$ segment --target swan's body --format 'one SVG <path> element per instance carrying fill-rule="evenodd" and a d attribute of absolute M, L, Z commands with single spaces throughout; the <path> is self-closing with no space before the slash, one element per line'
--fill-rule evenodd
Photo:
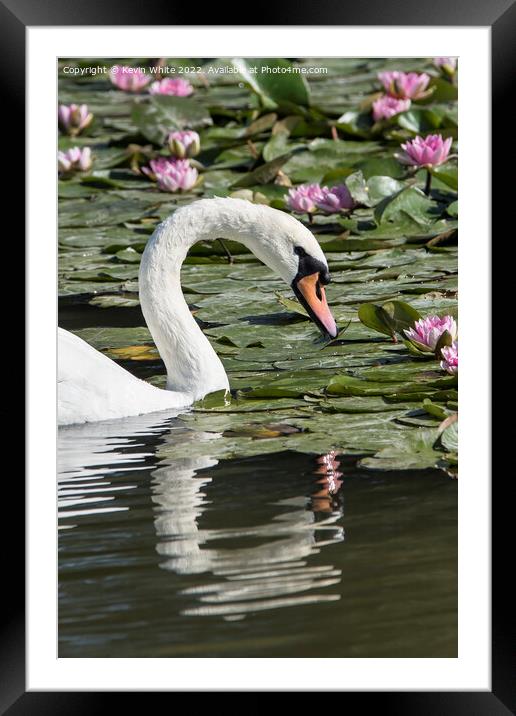
<path fill-rule="evenodd" d="M 190 396 L 157 388 L 146 382 L 137 378 L 74 334 L 58 328 L 58 350 L 59 358 L 58 381 L 58 424 L 63 425 L 113 419 L 186 406 L 192 402 Z"/>
<path fill-rule="evenodd" d="M 318 243 L 310 231 L 290 215 L 263 205 L 256 205 L 240 199 L 203 199 L 180 209 L 158 226 L 148 243 L 142 256 L 139 275 L 140 302 L 145 319 L 167 370 L 167 390 L 159 389 L 137 378 L 79 338 L 60 328 L 58 335 L 58 421 L 60 425 L 98 421 L 184 407 L 212 392 L 229 388 L 228 378 L 219 358 L 192 316 L 181 290 L 180 269 L 190 247 L 199 240 L 229 239 L 243 243 L 262 261 L 274 270 L 292 287 L 318 325 L 331 335 L 336 335 L 336 329 L 319 284 L 329 281 L 326 259 Z"/>

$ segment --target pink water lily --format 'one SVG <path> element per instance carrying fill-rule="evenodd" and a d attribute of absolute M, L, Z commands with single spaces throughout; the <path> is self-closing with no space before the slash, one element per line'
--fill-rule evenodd
<path fill-rule="evenodd" d="M 187 80 L 180 78 L 166 78 L 159 81 L 155 81 L 151 85 L 148 91 L 152 94 L 158 94 L 171 95 L 181 97 L 185 97 L 190 95 L 194 92 L 192 85 Z"/>
<path fill-rule="evenodd" d="M 408 73 L 397 71 L 386 71 L 378 74 L 378 78 L 381 82 L 389 95 L 396 98 L 417 100 L 429 96 L 430 93 L 427 88 L 431 78 L 428 74 L 424 73 L 419 74 L 414 72 Z"/>
<path fill-rule="evenodd" d="M 73 136 L 78 134 L 90 125 L 93 119 L 93 114 L 88 110 L 88 106 L 85 104 L 80 105 L 74 104 L 68 105 L 60 105 L 58 109 L 58 120 L 61 127 L 65 132 Z"/>
<path fill-rule="evenodd" d="M 435 57 L 434 60 L 434 65 L 445 73 L 451 76 L 455 74 L 457 67 L 457 57 Z"/>
<path fill-rule="evenodd" d="M 183 159 L 159 157 L 149 162 L 151 168 L 143 167 L 142 171 L 158 183 L 159 188 L 164 191 L 175 192 L 180 190 L 185 191 L 189 190 L 197 183 L 198 177 L 198 171 L 190 165 L 189 159 Z"/>
<path fill-rule="evenodd" d="M 314 213 L 317 208 L 317 202 L 324 199 L 321 187 L 316 183 L 305 184 L 289 190 L 287 200 L 287 205 L 294 211 L 300 213 Z"/>
<path fill-rule="evenodd" d="M 152 78 L 140 68 L 130 67 L 132 66 L 115 65 L 110 70 L 109 74 L 111 82 L 118 88 L 125 91 L 138 92 L 148 85 Z"/>
<path fill-rule="evenodd" d="M 322 187 L 320 190 L 320 196 L 316 198 L 316 207 L 327 213 L 335 213 L 351 209 L 356 205 L 347 187 L 343 184 L 332 187 Z"/>
<path fill-rule="evenodd" d="M 440 368 L 450 374 L 454 375 L 458 373 L 458 342 L 454 341 L 450 346 L 446 346 L 441 349 L 441 354 L 443 359 L 440 363 Z"/>
<path fill-rule="evenodd" d="M 384 95 L 372 103 L 372 110 L 373 118 L 376 122 L 384 119 L 388 119 L 400 113 L 408 110 L 411 105 L 411 99 L 400 99 L 388 95 Z"/>
<path fill-rule="evenodd" d="M 200 150 L 200 138 L 197 132 L 189 130 L 185 130 L 183 131 L 176 131 L 169 134 L 167 141 L 169 149 L 173 155 L 179 158 L 192 157 L 197 155 Z"/>
<path fill-rule="evenodd" d="M 76 146 L 65 151 L 58 151 L 58 169 L 60 173 L 65 174 L 74 171 L 87 171 L 91 168 L 92 164 L 91 149 L 88 147 L 80 148 Z"/>
<path fill-rule="evenodd" d="M 419 349 L 425 352 L 435 352 L 437 344 L 443 333 L 447 331 L 450 335 L 453 341 L 457 338 L 457 326 L 453 317 L 448 315 L 443 317 L 433 315 L 416 321 L 414 327 L 403 331 L 408 339 Z"/>
<path fill-rule="evenodd" d="M 452 142 L 452 138 L 443 139 L 441 135 L 437 134 L 424 137 L 418 136 L 400 146 L 405 151 L 400 154 L 394 154 L 401 163 L 414 166 L 430 168 L 444 163 L 448 158 Z"/>

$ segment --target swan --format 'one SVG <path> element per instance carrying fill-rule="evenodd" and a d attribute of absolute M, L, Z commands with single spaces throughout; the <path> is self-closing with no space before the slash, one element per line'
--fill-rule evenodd
<path fill-rule="evenodd" d="M 221 238 L 241 242 L 289 285 L 316 325 L 328 337 L 337 337 L 338 330 L 326 300 L 324 287 L 330 280 L 328 265 L 321 247 L 311 232 L 299 221 L 289 214 L 270 207 L 235 198 L 205 198 L 178 209 L 155 229 L 143 252 L 139 272 L 139 298 L 144 318 L 167 371 L 166 389 L 160 389 L 137 378 L 74 334 L 58 328 L 58 425 L 67 425 L 115 419 L 188 406 L 212 392 L 229 389 L 228 377 L 218 356 L 192 316 L 181 290 L 180 269 L 189 249 L 194 243 Z"/>

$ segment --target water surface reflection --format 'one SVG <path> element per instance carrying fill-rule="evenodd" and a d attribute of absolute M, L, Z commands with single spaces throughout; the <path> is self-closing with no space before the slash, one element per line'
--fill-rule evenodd
<path fill-rule="evenodd" d="M 59 655 L 80 657 L 243 656 L 456 656 L 456 483 L 438 472 L 379 475 L 357 471 L 352 460 L 330 453 L 318 457 L 287 453 L 221 461 L 209 458 L 166 459 L 167 446 L 190 440 L 216 441 L 217 435 L 190 431 L 179 419 L 154 415 L 59 430 Z"/>
<path fill-rule="evenodd" d="M 308 559 L 326 546 L 344 540 L 344 530 L 338 522 L 342 515 L 342 508 L 332 499 L 340 487 L 335 480 L 336 457 L 332 455 L 320 457 L 317 469 L 320 487 L 312 499 L 303 494 L 270 502 L 272 508 L 268 521 L 251 525 L 247 523 L 237 527 L 203 528 L 202 515 L 210 506 L 208 487 L 213 479 L 208 473 L 196 477 L 196 472 L 216 465 L 217 461 L 208 459 L 188 459 L 161 466 L 153 472 L 152 498 L 158 508 L 154 523 L 158 537 L 157 552 L 167 559 L 159 565 L 165 570 L 190 575 L 203 573 L 223 577 L 222 581 L 196 584 L 182 592 L 201 602 L 202 606 L 185 608 L 182 613 L 188 615 L 221 615 L 228 619 L 242 618 L 249 612 L 275 608 L 337 600 L 340 595 L 312 592 L 339 583 L 342 571 L 330 565 L 309 566 Z M 292 492 L 297 488 L 293 480 Z"/>

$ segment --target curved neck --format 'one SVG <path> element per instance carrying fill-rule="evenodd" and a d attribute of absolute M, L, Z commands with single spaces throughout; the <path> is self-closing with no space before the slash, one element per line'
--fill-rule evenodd
<path fill-rule="evenodd" d="M 142 257 L 139 274 L 139 287 L 141 307 L 149 329 L 167 370 L 167 389 L 187 393 L 194 401 L 211 392 L 229 388 L 227 376 L 220 360 L 194 319 L 183 296 L 180 280 L 180 270 L 190 247 L 199 240 L 207 241 L 222 238 L 238 240 L 264 261 L 256 234 L 256 208 L 251 203 L 232 199 L 208 199 L 199 201 L 178 210 L 158 227 L 148 242 Z"/>

